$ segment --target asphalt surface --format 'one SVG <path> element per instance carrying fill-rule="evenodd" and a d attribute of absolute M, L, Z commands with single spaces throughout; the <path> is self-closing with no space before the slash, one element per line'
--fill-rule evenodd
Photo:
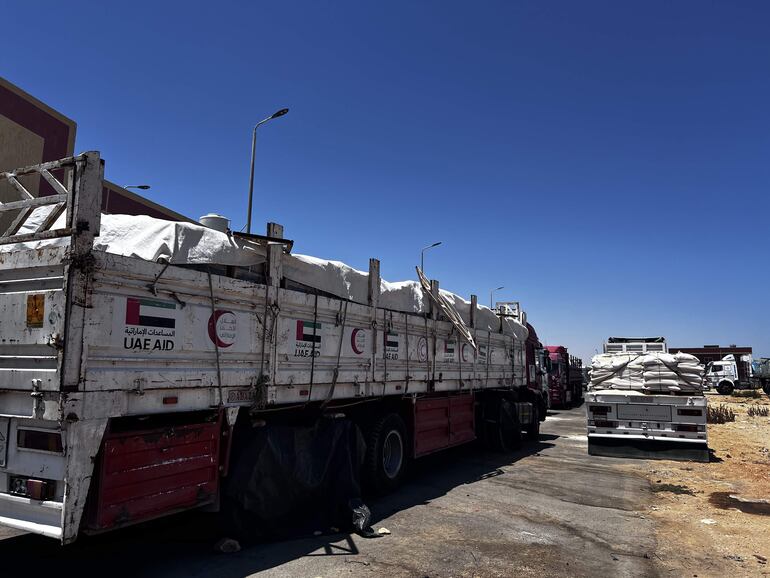
<path fill-rule="evenodd" d="M 642 515 L 652 499 L 649 485 L 642 476 L 617 467 L 629 461 L 587 456 L 583 408 L 550 413 L 538 442 L 528 442 L 515 454 L 495 454 L 472 444 L 417 461 L 402 491 L 369 503 L 375 520 L 374 529 L 387 528 L 392 534 L 368 540 L 357 535 L 335 534 L 248 546 L 233 554 L 216 554 L 212 546 L 221 537 L 211 514 L 190 513 L 95 537 L 87 537 L 66 548 L 40 536 L 20 534 L 0 527 L 0 556 L 4 576 L 68 575 L 137 576 L 299 577 L 374 576 L 654 576 L 655 523 Z"/>

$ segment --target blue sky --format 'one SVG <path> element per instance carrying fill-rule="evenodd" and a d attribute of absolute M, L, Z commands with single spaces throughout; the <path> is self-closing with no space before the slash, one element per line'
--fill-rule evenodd
<path fill-rule="evenodd" d="M 664 334 L 674 346 L 698 346 L 707 343 L 752 345 L 756 354 L 770 355 L 769 250 L 770 224 L 770 5 L 764 2 L 667 1 L 437 2 L 216 2 L 154 3 L 6 2 L 5 11 L 16 23 L 0 35 L 0 74 L 78 122 L 77 148 L 101 150 L 109 179 L 122 184 L 150 183 L 149 197 L 194 218 L 211 211 L 229 216 L 237 229 L 245 222 L 251 126 L 284 105 L 291 113 L 260 128 L 257 156 L 254 220 L 260 233 L 268 220 L 283 223 L 298 252 L 338 259 L 365 270 L 370 256 L 381 258 L 384 279 L 412 279 L 421 247 L 439 240 L 444 244 L 426 254 L 426 271 L 447 289 L 488 302 L 489 289 L 504 284 L 499 299 L 520 299 L 543 340 L 588 358 L 608 335 Z"/>

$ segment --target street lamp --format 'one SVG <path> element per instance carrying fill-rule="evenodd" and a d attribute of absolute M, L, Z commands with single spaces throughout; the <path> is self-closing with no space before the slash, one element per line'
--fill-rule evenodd
<path fill-rule="evenodd" d="M 421 263 L 420 268 L 424 275 L 424 252 L 429 249 L 439 246 L 442 242 L 439 241 L 432 244 L 423 248 L 421 251 Z"/>
<path fill-rule="evenodd" d="M 246 231 L 247 233 L 251 233 L 252 205 L 254 176 L 255 153 L 257 128 L 261 125 L 273 119 L 283 116 L 288 113 L 289 109 L 287 107 L 279 110 L 272 115 L 260 121 L 254 126 L 252 140 L 250 175 L 250 179 L 248 203 L 248 211 Z"/>
<path fill-rule="evenodd" d="M 151 188 L 151 186 L 149 185 L 143 184 L 141 185 L 131 185 L 123 186 L 124 189 L 129 189 L 133 188 L 143 190 L 147 190 Z"/>
<path fill-rule="evenodd" d="M 500 286 L 490 291 L 490 309 L 493 309 L 493 294 L 497 291 L 504 289 L 504 286 Z"/>

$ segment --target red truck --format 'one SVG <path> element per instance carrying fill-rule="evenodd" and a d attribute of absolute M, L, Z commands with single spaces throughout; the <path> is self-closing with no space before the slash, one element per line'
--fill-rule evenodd
<path fill-rule="evenodd" d="M 582 360 L 569 354 L 567 348 L 563 346 L 546 346 L 551 366 L 549 372 L 549 397 L 551 407 L 567 408 L 581 404 L 583 397 L 583 383 Z"/>

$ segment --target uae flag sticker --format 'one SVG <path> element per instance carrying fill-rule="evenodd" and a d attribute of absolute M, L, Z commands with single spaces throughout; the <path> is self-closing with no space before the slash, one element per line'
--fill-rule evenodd
<path fill-rule="evenodd" d="M 316 322 L 301 320 L 297 320 L 296 331 L 296 341 L 303 341 L 313 343 L 321 343 L 321 322 Z"/>
<path fill-rule="evenodd" d="M 391 332 L 385 332 L 385 345 L 387 350 L 392 351 L 397 351 L 399 346 L 399 334 Z"/>
<path fill-rule="evenodd" d="M 127 325 L 156 327 L 170 329 L 174 329 L 176 321 L 175 316 L 176 304 L 172 302 L 166 302 L 152 299 L 136 298 L 128 297 L 127 301 L 125 321 Z"/>

